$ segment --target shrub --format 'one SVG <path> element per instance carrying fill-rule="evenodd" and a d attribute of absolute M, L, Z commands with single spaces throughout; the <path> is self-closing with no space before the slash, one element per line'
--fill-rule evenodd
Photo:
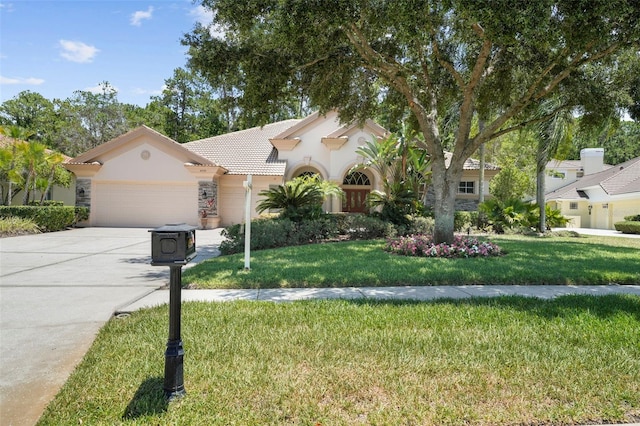
<path fill-rule="evenodd" d="M 640 222 L 640 214 L 638 214 L 636 215 L 626 216 L 624 217 L 625 221 L 634 222 Z"/>
<path fill-rule="evenodd" d="M 39 228 L 33 220 L 20 218 L 16 217 L 10 217 L 6 218 L 0 218 L 0 236 L 14 236 L 26 234 L 34 234 L 40 232 Z"/>
<path fill-rule="evenodd" d="M 49 200 L 44 200 L 42 204 L 42 206 L 63 206 L 64 202 L 63 201 Z M 27 204 L 30 206 L 41 206 L 40 201 L 31 201 Z"/>
<path fill-rule="evenodd" d="M 431 236 L 423 235 L 413 235 L 411 236 L 388 240 L 384 250 L 392 253 L 406 256 L 429 257 L 452 258 L 485 257 L 502 255 L 500 247 L 490 242 L 480 241 L 474 238 L 468 238 L 455 235 L 453 244 L 442 243 L 438 244 L 434 243 Z"/>
<path fill-rule="evenodd" d="M 76 223 L 76 208 L 71 206 L 0 206 L 0 218 L 14 217 L 32 220 L 42 232 L 51 232 L 65 229 Z"/>
<path fill-rule="evenodd" d="M 628 234 L 640 234 L 640 221 L 625 221 L 621 222 L 618 222 L 614 224 L 615 229 L 620 232 Z"/>
<path fill-rule="evenodd" d="M 478 223 L 478 212 L 466 211 L 456 211 L 454 217 L 454 231 L 458 232 L 465 231 Z"/>
<path fill-rule="evenodd" d="M 393 224 L 389 223 L 374 215 L 361 215 L 348 215 L 345 224 L 345 229 L 342 230 L 341 234 L 345 235 L 352 240 L 357 240 L 383 238 L 394 235 L 396 231 Z"/>

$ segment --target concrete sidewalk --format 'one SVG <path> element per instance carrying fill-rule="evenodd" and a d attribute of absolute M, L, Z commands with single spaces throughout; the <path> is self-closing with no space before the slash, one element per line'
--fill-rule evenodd
<path fill-rule="evenodd" d="M 631 294 L 640 296 L 640 285 L 565 286 L 557 285 L 493 285 L 480 285 L 476 286 L 418 286 L 396 287 L 299 288 L 277 289 L 217 290 L 181 290 L 182 302 L 198 301 L 213 302 L 226 302 L 240 300 L 246 300 L 280 302 L 288 302 L 315 299 L 334 299 L 409 300 L 426 301 L 438 299 L 456 299 L 476 297 L 521 296 L 548 299 L 571 294 L 600 296 L 614 294 Z M 169 300 L 169 289 L 160 289 L 118 309 L 116 314 L 129 313 L 137 310 L 166 304 Z"/>

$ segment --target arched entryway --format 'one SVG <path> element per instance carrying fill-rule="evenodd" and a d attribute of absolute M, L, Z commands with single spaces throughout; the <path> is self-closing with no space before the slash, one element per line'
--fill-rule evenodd
<path fill-rule="evenodd" d="M 346 174 L 343 180 L 342 188 L 345 193 L 345 197 L 343 202 L 342 211 L 350 213 L 365 213 L 369 210 L 366 205 L 366 199 L 372 188 L 371 179 L 367 174 L 361 171 L 355 171 Z"/>

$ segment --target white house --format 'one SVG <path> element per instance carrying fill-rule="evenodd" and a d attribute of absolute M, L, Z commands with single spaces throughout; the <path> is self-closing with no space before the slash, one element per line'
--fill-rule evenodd
<path fill-rule="evenodd" d="M 615 166 L 603 164 L 604 150 L 600 148 L 590 148 L 581 150 L 581 161 L 550 162 L 547 167 L 548 172 L 546 182 L 547 188 L 546 201 L 551 207 L 559 210 L 565 216 L 571 220 L 568 227 L 578 227 L 604 229 L 613 229 L 616 222 L 623 221 L 625 216 L 640 214 L 640 157 L 636 158 Z"/>
<path fill-rule="evenodd" d="M 364 160 L 356 154 L 357 148 L 373 138 L 381 138 L 388 134 L 387 130 L 370 120 L 362 125 L 340 125 L 336 111 L 325 116 L 315 113 L 303 119 L 293 119 L 186 143 L 181 145 L 145 126 L 140 127 L 68 161 L 66 167 L 76 175 L 76 204 L 90 207 L 89 226 L 129 226 L 152 227 L 172 223 L 186 223 L 198 226 L 204 211 L 211 227 L 232 225 L 244 221 L 245 190 L 243 183 L 252 175 L 251 209 L 253 218 L 257 216 L 256 205 L 259 201 L 259 192 L 281 184 L 288 180 L 307 173 L 317 173 L 324 179 L 338 183 L 346 193 L 345 201 L 335 197 L 324 204 L 325 210 L 332 212 L 361 212 L 365 210 L 364 200 L 369 192 L 382 186 L 379 177 L 368 170 L 350 173 L 352 167 Z M 463 200 L 477 199 L 479 194 L 477 161 L 469 160 L 463 178 L 460 196 Z M 485 174 L 487 183 L 497 172 L 497 168 L 489 165 Z"/>

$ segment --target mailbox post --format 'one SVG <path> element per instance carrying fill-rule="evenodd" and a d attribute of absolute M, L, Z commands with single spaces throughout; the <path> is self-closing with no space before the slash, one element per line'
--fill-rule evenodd
<path fill-rule="evenodd" d="M 184 350 L 181 338 L 181 273 L 182 267 L 192 260 L 196 255 L 195 227 L 184 224 L 171 224 L 151 230 L 152 236 L 152 266 L 170 266 L 169 334 L 165 355 L 164 390 L 165 397 L 169 400 L 185 395 L 183 367 Z"/>

